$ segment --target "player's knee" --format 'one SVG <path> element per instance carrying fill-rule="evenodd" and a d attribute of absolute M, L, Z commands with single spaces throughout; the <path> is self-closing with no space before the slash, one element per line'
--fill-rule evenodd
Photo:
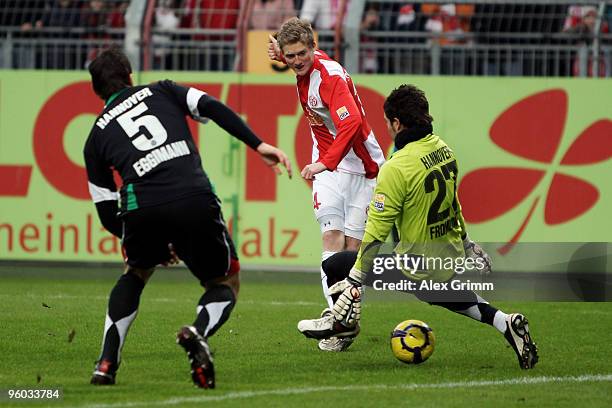
<path fill-rule="evenodd" d="M 237 300 L 240 287 L 240 282 L 239 275 L 240 274 L 236 273 L 231 275 L 227 277 L 227 280 L 222 283 L 230 287 L 234 293 L 235 299 L 236 297 Z"/>
<path fill-rule="evenodd" d="M 204 283 L 203 287 L 207 290 L 215 286 L 221 285 L 228 286 L 234 293 L 234 297 L 238 300 L 238 294 L 240 291 L 240 264 L 237 260 L 231 264 L 229 274 L 225 276 L 218 278 L 212 279 Z"/>
<path fill-rule="evenodd" d="M 227 286 L 231 289 L 233 293 L 236 300 L 238 297 L 240 286 L 239 272 L 235 272 L 230 275 L 222 277 L 223 278 L 214 279 L 205 283 L 204 286 L 207 290 L 215 286 L 219 285 L 223 285 Z"/>
<path fill-rule="evenodd" d="M 236 299 L 237 299 L 240 287 L 240 281 L 239 277 L 240 269 L 240 264 L 237 258 L 232 258 L 231 260 L 227 283 L 233 291 Z"/>
<path fill-rule="evenodd" d="M 240 288 L 240 281 L 237 274 L 232 277 L 235 279 L 230 280 L 228 283 L 228 284 L 234 293 L 235 298 L 237 299 L 238 297 L 239 292 Z"/>
<path fill-rule="evenodd" d="M 348 251 L 359 251 L 359 250 L 361 243 L 361 238 L 363 234 L 362 234 L 360 238 L 358 238 L 351 236 L 347 233 L 345 239 L 345 249 Z"/>
<path fill-rule="evenodd" d="M 138 277 L 139 278 L 146 284 L 153 273 L 154 272 L 154 268 L 145 269 L 137 268 L 128 265 L 125 270 L 124 274 L 126 274 L 130 273 Z"/>
<path fill-rule="evenodd" d="M 317 218 L 323 238 L 324 244 L 325 245 L 327 241 L 333 240 L 338 242 L 328 242 L 329 245 L 338 245 L 343 244 L 344 234 L 344 217 L 340 215 L 334 214 L 329 214 L 318 216 Z M 341 247 L 335 251 L 343 249 Z M 328 248 L 331 250 L 332 248 Z"/>
<path fill-rule="evenodd" d="M 336 252 L 340 251 L 344 249 L 344 244 L 345 238 L 343 232 L 338 230 L 330 230 L 324 232 L 322 237 L 323 245 L 323 249 L 327 251 L 332 251 Z"/>

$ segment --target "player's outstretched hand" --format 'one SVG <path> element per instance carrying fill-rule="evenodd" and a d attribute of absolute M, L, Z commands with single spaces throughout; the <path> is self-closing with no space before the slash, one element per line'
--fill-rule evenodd
<path fill-rule="evenodd" d="M 292 178 L 292 171 L 291 164 L 286 154 L 281 150 L 273 146 L 266 143 L 262 143 L 257 147 L 257 151 L 260 155 L 265 164 L 272 168 L 276 174 L 281 175 L 282 172 L 278 165 L 279 163 L 286 168 L 289 178 Z"/>
<path fill-rule="evenodd" d="M 273 35 L 269 35 L 268 50 L 268 55 L 271 60 L 276 61 L 282 62 L 281 53 L 280 46 L 279 48 L 278 42 L 274 36 Z"/>
<path fill-rule="evenodd" d="M 313 180 L 315 175 L 327 170 L 327 167 L 323 164 L 319 162 L 315 162 L 317 163 L 312 163 L 305 166 L 301 172 L 301 175 L 304 179 L 309 180 Z"/>
<path fill-rule="evenodd" d="M 490 274 L 492 270 L 492 262 L 490 256 L 485 252 L 481 246 L 473 241 L 467 235 L 463 241 L 465 253 L 466 258 L 471 258 L 475 260 L 478 272 L 482 275 L 485 276 Z M 482 265 L 482 268 L 477 266 Z"/>

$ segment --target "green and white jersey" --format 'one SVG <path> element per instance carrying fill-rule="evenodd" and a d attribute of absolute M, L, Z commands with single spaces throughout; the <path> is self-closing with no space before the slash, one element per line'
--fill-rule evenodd
<path fill-rule="evenodd" d="M 457 258 L 465 256 L 461 237 L 464 230 L 464 221 L 456 194 L 458 169 L 457 163 L 454 153 L 442 139 L 434 134 L 430 134 L 422 138 L 407 144 L 393 155 L 382 167 L 379 173 L 373 199 L 370 203 L 362 250 L 375 241 L 384 243 L 395 223 L 401 240 L 395 247 L 394 252 L 400 254 L 410 253 L 427 257 Z M 417 272 L 409 277 L 419 280 L 424 278 L 446 280 L 452 276 L 453 270 L 433 266 L 426 272 Z M 366 270 L 371 266 L 362 264 L 364 262 L 361 249 L 354 267 L 360 270 Z"/>

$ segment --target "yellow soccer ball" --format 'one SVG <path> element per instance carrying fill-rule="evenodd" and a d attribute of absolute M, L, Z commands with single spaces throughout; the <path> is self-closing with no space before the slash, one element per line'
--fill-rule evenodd
<path fill-rule="evenodd" d="M 397 325 L 391 334 L 390 340 L 392 352 L 397 359 L 405 363 L 412 364 L 418 364 L 424 362 L 432 355 L 435 345 L 435 339 L 432 329 L 425 323 L 418 320 L 406 320 Z"/>

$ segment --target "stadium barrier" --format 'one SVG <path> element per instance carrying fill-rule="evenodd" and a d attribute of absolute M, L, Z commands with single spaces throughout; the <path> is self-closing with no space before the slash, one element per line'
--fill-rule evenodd
<path fill-rule="evenodd" d="M 224 71 L 251 72 L 246 61 L 249 52 L 256 48 L 258 57 L 265 61 L 266 35 L 254 42 L 249 40 L 253 30 L 276 31 L 281 20 L 293 14 L 312 18 L 318 33 L 318 47 L 341 61 L 350 73 L 403 74 L 416 75 L 607 77 L 612 76 L 612 6 L 609 1 L 576 2 L 572 0 L 517 0 L 510 2 L 483 0 L 420 0 L 409 2 L 402 0 L 352 0 L 343 19 L 329 8 L 319 10 L 313 15 L 311 10 L 275 9 L 264 14 L 254 10 L 254 0 L 217 2 L 213 7 L 201 7 L 201 2 L 141 0 L 108 0 L 94 9 L 88 0 L 74 0 L 64 7 L 58 2 L 0 2 L 0 67 L 7 69 L 44 69 L 83 70 L 100 50 L 114 44 L 123 46 L 136 70 Z"/>

